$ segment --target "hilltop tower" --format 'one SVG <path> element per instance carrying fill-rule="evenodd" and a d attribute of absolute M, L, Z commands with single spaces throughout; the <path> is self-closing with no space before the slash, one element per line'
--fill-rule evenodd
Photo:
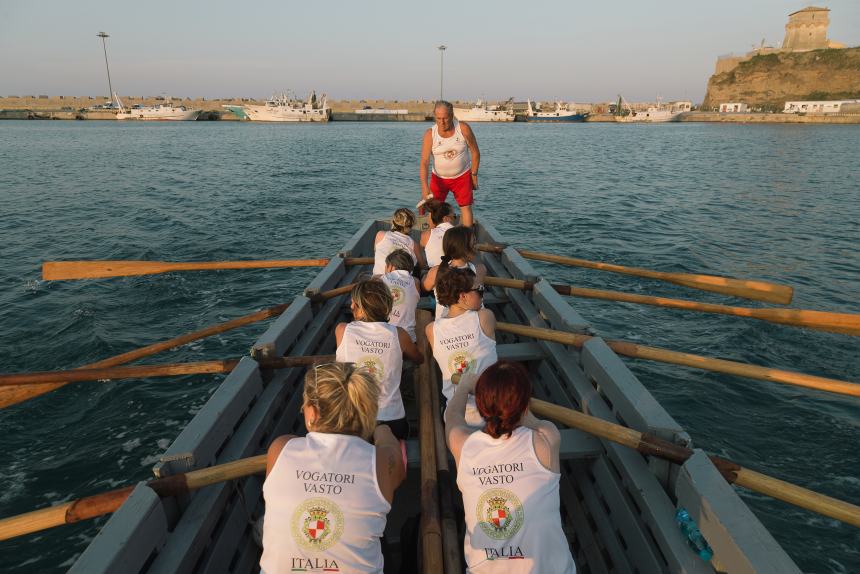
<path fill-rule="evenodd" d="M 783 51 L 804 51 L 831 48 L 843 48 L 844 45 L 828 40 L 827 35 L 829 23 L 829 9 L 811 6 L 789 14 L 789 20 L 785 27 L 786 31 L 782 46 Z"/>

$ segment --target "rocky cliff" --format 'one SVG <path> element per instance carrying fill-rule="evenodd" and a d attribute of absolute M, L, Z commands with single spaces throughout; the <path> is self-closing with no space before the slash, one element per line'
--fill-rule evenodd
<path fill-rule="evenodd" d="M 764 110 L 782 111 L 785 101 L 812 100 L 860 99 L 860 47 L 843 49 L 827 49 L 804 52 L 782 52 L 756 56 L 740 63 L 732 70 L 711 76 L 702 109 L 709 110 L 725 102 L 745 102 L 752 108 L 760 108 Z"/>

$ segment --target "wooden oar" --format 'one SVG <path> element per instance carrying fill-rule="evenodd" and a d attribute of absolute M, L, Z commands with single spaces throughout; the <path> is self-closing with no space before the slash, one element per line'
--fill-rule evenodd
<path fill-rule="evenodd" d="M 93 363 L 81 367 L 88 369 L 111 367 L 120 365 L 204 338 L 279 315 L 287 308 L 289 304 L 285 304 L 272 307 L 222 323 L 143 347 Z M 0 387 L 0 409 L 28 400 L 57 389 L 65 385 L 68 381 L 45 383 L 36 385 Z"/>
<path fill-rule="evenodd" d="M 138 359 L 181 346 L 194 341 L 250 324 L 282 314 L 290 304 L 281 304 L 196 331 L 143 347 L 93 363 L 80 367 L 86 369 L 112 367 L 134 361 Z M 63 382 L 8 386 L 0 386 L 0 409 L 40 396 L 64 386 L 68 381 Z M 316 302 L 324 301 L 350 291 L 354 284 L 350 284 L 345 286 L 316 294 L 312 296 L 312 300 Z"/>
<path fill-rule="evenodd" d="M 0 520 L 0 541 L 32 533 L 65 524 L 69 524 L 115 512 L 131 494 L 135 486 L 121 488 Z M 161 497 L 174 496 L 185 494 L 205 486 L 264 472 L 266 467 L 266 455 L 259 455 L 211 467 L 152 480 L 145 483 Z"/>
<path fill-rule="evenodd" d="M 617 353 L 629 357 L 685 366 L 749 378 L 787 384 L 849 396 L 860 397 L 860 385 L 844 381 L 800 373 L 674 351 L 617 340 L 605 340 L 606 344 Z M 577 347 L 582 347 L 592 336 L 508 323 L 497 323 L 496 330 Z"/>
<path fill-rule="evenodd" d="M 227 261 L 201 262 L 175 262 L 119 260 L 115 261 L 65 261 L 43 262 L 42 273 L 44 280 L 68 280 L 147 275 L 179 271 L 242 269 L 281 268 L 323 266 L 329 264 L 330 258 L 316 259 Z M 345 258 L 345 265 L 364 265 L 373 263 L 373 258 Z"/>
<path fill-rule="evenodd" d="M 712 462 L 729 482 L 854 526 L 860 528 L 860 507 L 745 468 L 733 462 L 711 455 Z M 680 465 L 693 454 L 693 450 L 669 442 L 650 434 L 640 432 L 570 409 L 537 399 L 531 399 L 530 408 L 536 415 L 548 418 L 599 437 L 637 450 L 647 455 L 651 455 L 666 459 Z"/>
<path fill-rule="evenodd" d="M 144 365 L 90 369 L 81 369 L 0 375 L 0 386 L 14 386 L 41 385 L 47 383 L 68 383 L 72 382 L 177 376 L 183 375 L 229 373 L 237 366 L 241 358 L 154 365 Z M 333 362 L 336 355 L 314 355 L 268 359 L 260 363 L 261 368 L 278 369 L 312 365 L 316 363 Z"/>
<path fill-rule="evenodd" d="M 568 285 L 551 284 L 552 288 L 560 294 L 581 297 L 656 306 L 660 307 L 744 317 L 770 322 L 856 336 L 860 335 L 860 314 L 837 313 L 798 309 L 770 308 L 753 308 L 729 306 L 668 298 L 641 295 L 615 291 L 581 288 Z M 516 279 L 486 277 L 484 284 L 525 290 L 533 289 L 533 283 Z"/>
<path fill-rule="evenodd" d="M 793 288 L 786 286 L 763 281 L 749 280 L 698 274 L 663 272 L 605 263 L 518 249 L 519 254 L 526 258 L 548 262 L 612 272 L 659 280 L 691 288 L 777 304 L 790 304 L 793 294 Z M 479 244 L 477 249 L 492 253 L 501 253 L 506 245 Z"/>

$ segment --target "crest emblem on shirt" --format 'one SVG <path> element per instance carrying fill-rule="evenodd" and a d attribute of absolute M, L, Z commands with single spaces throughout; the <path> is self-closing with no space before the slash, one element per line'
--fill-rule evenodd
<path fill-rule="evenodd" d="M 370 355 L 366 355 L 355 361 L 356 367 L 365 368 L 372 374 L 377 381 L 382 381 L 385 373 L 383 363 L 378 357 Z"/>
<path fill-rule="evenodd" d="M 518 532 L 524 522 L 524 512 L 520 501 L 515 494 L 508 490 L 502 489 L 491 489 L 483 493 L 479 499 L 476 510 L 478 524 L 482 531 L 489 537 L 496 540 L 503 540 L 511 538 Z"/>
<path fill-rule="evenodd" d="M 445 152 L 444 151 L 443 157 L 447 160 L 452 161 L 450 160 L 456 159 L 455 158 L 457 154 L 456 150 L 449 150 Z"/>
<path fill-rule="evenodd" d="M 393 300 L 393 305 L 397 306 L 403 303 L 404 297 L 404 292 L 402 288 L 398 286 L 390 286 L 390 290 Z"/>
<path fill-rule="evenodd" d="M 457 374 L 461 375 L 466 372 L 469 371 L 474 362 L 470 354 L 465 352 L 460 351 L 453 354 L 449 360 L 449 365 L 452 375 Z"/>
<path fill-rule="evenodd" d="M 338 542 L 343 532 L 344 523 L 342 512 L 333 501 L 321 497 L 308 499 L 294 510 L 292 522 L 292 535 L 295 542 L 304 550 L 320 552 L 326 550 Z"/>

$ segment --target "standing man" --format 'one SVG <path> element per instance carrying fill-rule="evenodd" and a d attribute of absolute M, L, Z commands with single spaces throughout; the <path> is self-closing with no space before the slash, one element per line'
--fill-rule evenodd
<path fill-rule="evenodd" d="M 450 190 L 461 210 L 461 221 L 464 226 L 471 227 L 473 220 L 472 208 L 473 200 L 473 190 L 478 189 L 478 172 L 480 161 L 480 152 L 474 135 L 468 124 L 455 120 L 452 103 L 442 100 L 435 103 L 434 111 L 435 125 L 424 133 L 420 166 L 420 174 L 422 189 L 422 200 L 431 195 L 439 201 L 445 201 Z M 432 152 L 433 166 L 428 185 L 428 169 Z"/>

